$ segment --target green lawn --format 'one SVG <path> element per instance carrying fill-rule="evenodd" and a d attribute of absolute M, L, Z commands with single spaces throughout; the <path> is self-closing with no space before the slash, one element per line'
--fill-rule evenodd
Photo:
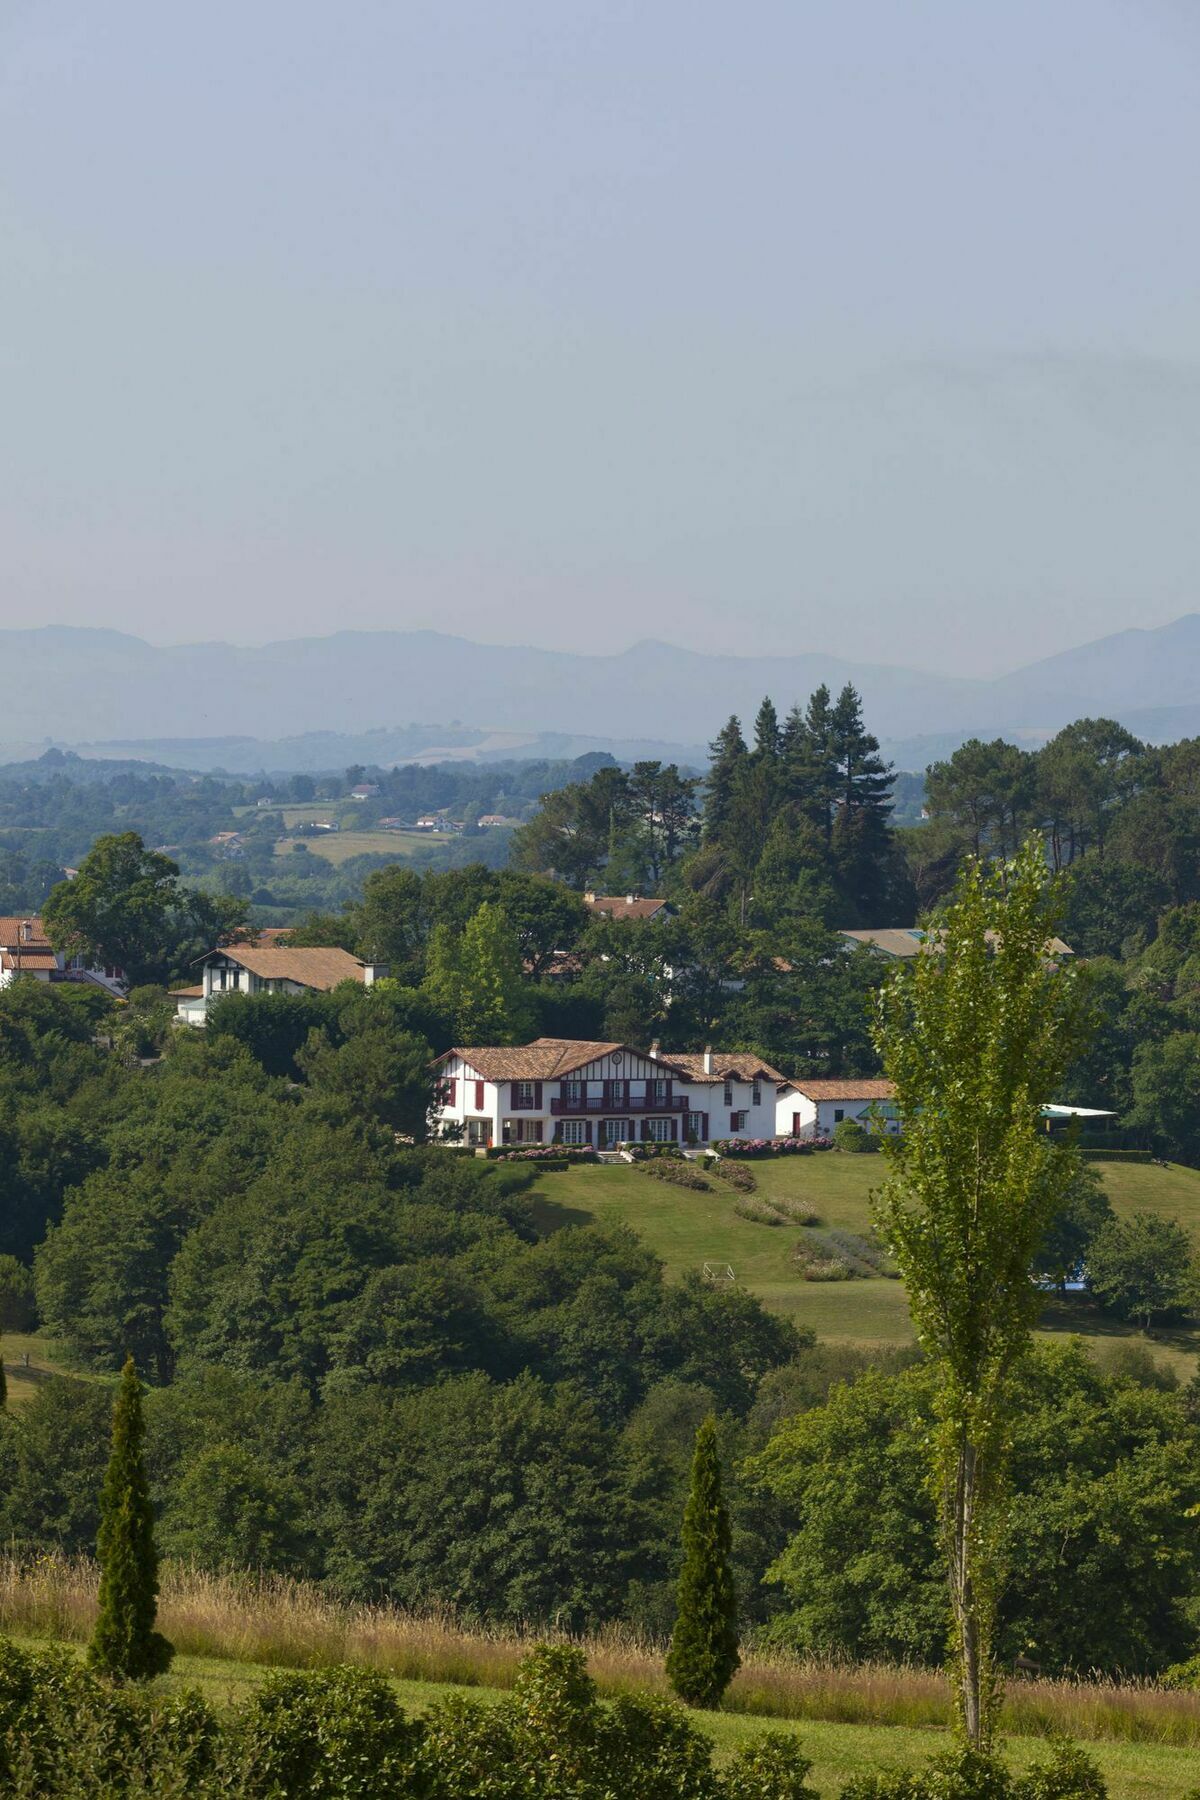
<path fill-rule="evenodd" d="M 712 1193 L 695 1193 L 657 1181 L 628 1164 L 584 1165 L 540 1177 L 535 1190 L 539 1223 L 546 1230 L 594 1219 L 623 1221 L 635 1229 L 675 1276 L 700 1269 L 706 1260 L 730 1265 L 737 1280 L 773 1309 L 813 1328 L 822 1338 L 872 1345 L 897 1345 L 913 1341 L 902 1284 L 881 1277 L 820 1284 L 801 1280 L 793 1255 L 805 1233 L 796 1225 L 769 1226 L 740 1218 L 733 1210 L 735 1192 L 715 1176 L 709 1177 Z M 884 1175 L 878 1157 L 825 1153 L 751 1163 L 762 1197 L 783 1197 L 814 1207 L 823 1225 L 866 1235 L 870 1221 L 870 1193 Z M 1200 1236 L 1200 1171 L 1120 1163 L 1098 1165 L 1117 1213 L 1150 1209 L 1178 1219 Z M 1049 1336 L 1071 1331 L 1094 1339 L 1102 1357 L 1121 1338 L 1145 1341 L 1136 1330 L 1106 1317 L 1079 1296 L 1048 1306 L 1041 1327 Z M 1196 1332 L 1155 1332 L 1151 1346 L 1155 1355 L 1172 1363 L 1185 1380 L 1194 1371 L 1200 1343 Z"/>
<path fill-rule="evenodd" d="M 9 1406 L 15 1408 L 24 1405 L 36 1392 L 39 1385 L 55 1374 L 75 1376 L 75 1372 L 64 1367 L 59 1358 L 54 1340 L 43 1336 L 12 1333 L 5 1333 L 2 1340 L 3 1360 Z M 105 1378 L 87 1374 L 75 1377 L 86 1380 L 101 1380 Z M 24 1358 L 28 1354 L 29 1366 L 25 1367 Z"/>
<path fill-rule="evenodd" d="M 869 1726 L 814 1720 L 796 1723 L 736 1713 L 698 1711 L 690 1715 L 698 1728 L 714 1740 L 719 1760 L 768 1731 L 793 1732 L 813 1764 L 812 1781 L 824 1800 L 832 1800 L 851 1776 L 921 1763 L 947 1747 L 947 1732 L 900 1726 Z M 1176 1800 L 1196 1777 L 1196 1750 L 1153 1744 L 1092 1741 L 1085 1746 L 1104 1772 L 1111 1800 Z M 162 1685 L 197 1689 L 219 1710 L 244 1700 L 272 1671 L 265 1666 L 215 1658 L 180 1655 Z M 501 1689 L 395 1679 L 391 1682 L 403 1707 L 417 1715 L 453 1693 L 488 1704 L 501 1698 Z M 1024 1767 L 1046 1753 L 1045 1742 L 1027 1737 L 1010 1737 L 1003 1742 L 1004 1753 L 1015 1766 Z"/>

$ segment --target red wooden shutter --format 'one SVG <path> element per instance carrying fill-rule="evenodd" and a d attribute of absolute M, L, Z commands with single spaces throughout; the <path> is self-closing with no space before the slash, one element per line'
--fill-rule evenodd
<path fill-rule="evenodd" d="M 477 1112 L 483 1112 L 485 1101 L 484 1097 L 485 1087 L 485 1083 L 481 1080 L 476 1080 L 474 1084 L 474 1104 Z"/>
<path fill-rule="evenodd" d="M 590 1146 L 592 1142 L 592 1130 L 593 1132 L 592 1122 L 589 1120 L 585 1122 L 585 1143 Z"/>
<path fill-rule="evenodd" d="M 798 1138 L 801 1134 L 801 1117 L 799 1113 L 793 1113 L 792 1118 L 792 1135 Z"/>
<path fill-rule="evenodd" d="M 736 1111 L 730 1114 L 730 1129 L 731 1133 L 736 1133 L 739 1127 L 738 1123 L 739 1119 L 739 1115 Z"/>
<path fill-rule="evenodd" d="M 679 1132 L 678 1121 L 674 1119 L 670 1120 L 671 1138 L 673 1142 L 677 1142 Z"/>
<path fill-rule="evenodd" d="M 642 1137 L 643 1141 L 649 1141 L 651 1137 L 650 1122 L 647 1118 L 642 1120 Z"/>
<path fill-rule="evenodd" d="M 535 1110 L 541 1110 L 543 1103 L 543 1085 L 541 1081 L 534 1082 L 534 1104 Z"/>

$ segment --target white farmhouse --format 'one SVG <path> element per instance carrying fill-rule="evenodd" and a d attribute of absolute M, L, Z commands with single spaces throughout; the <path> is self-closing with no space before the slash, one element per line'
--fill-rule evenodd
<path fill-rule="evenodd" d="M 773 1136 L 777 1091 L 786 1084 L 779 1073 L 752 1055 L 661 1055 L 656 1046 L 648 1053 L 620 1043 L 541 1038 L 526 1046 L 456 1047 L 436 1060 L 436 1099 L 430 1116 L 434 1136 L 454 1136 L 474 1147 L 552 1143 L 607 1149 L 631 1141 L 703 1144 L 715 1138 Z"/>
<path fill-rule="evenodd" d="M 203 1026 L 210 1000 L 230 992 L 281 994 L 330 991 L 345 981 L 358 981 L 368 986 L 387 972 L 385 966 L 366 963 L 340 947 L 296 947 L 269 942 L 256 945 L 235 944 L 215 949 L 202 958 L 202 983 L 173 993 L 178 1021 Z"/>
<path fill-rule="evenodd" d="M 848 1119 L 871 1128 L 878 1119 L 884 1128 L 892 1133 L 899 1129 L 890 1104 L 894 1098 L 894 1086 L 890 1081 L 880 1078 L 847 1077 L 838 1079 L 818 1079 L 798 1078 L 777 1099 L 776 1135 L 792 1137 L 829 1137 L 838 1123 Z"/>

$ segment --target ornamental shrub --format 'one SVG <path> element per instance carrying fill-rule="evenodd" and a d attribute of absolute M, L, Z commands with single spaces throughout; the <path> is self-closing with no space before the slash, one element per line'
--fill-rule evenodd
<path fill-rule="evenodd" d="M 675 1692 L 690 1705 L 710 1707 L 718 1703 L 739 1665 L 736 1618 L 737 1604 L 731 1565 L 731 1528 L 723 1495 L 715 1418 L 710 1415 L 702 1424 L 697 1435 L 682 1532 L 683 1563 L 678 1583 L 678 1613 L 665 1668 Z"/>
<path fill-rule="evenodd" d="M 711 1185 L 701 1172 L 687 1161 L 676 1161 L 669 1158 L 654 1158 L 636 1165 L 647 1175 L 693 1191 L 712 1192 Z"/>
<path fill-rule="evenodd" d="M 878 1146 L 877 1139 L 863 1126 L 855 1120 L 843 1119 L 835 1125 L 833 1133 L 834 1148 L 842 1151 L 861 1154 L 875 1151 Z"/>
<path fill-rule="evenodd" d="M 155 1629 L 158 1586 L 153 1513 L 143 1455 L 142 1388 L 131 1356 L 124 1365 L 113 1413 L 111 1454 L 101 1494 L 97 1555 L 100 1563 L 99 1610 L 88 1652 L 89 1665 L 117 1680 L 143 1680 L 165 1672 L 173 1656 L 172 1646 Z"/>
<path fill-rule="evenodd" d="M 712 1172 L 741 1192 L 752 1193 L 757 1190 L 757 1181 L 752 1171 L 743 1163 L 718 1158 L 712 1161 Z"/>

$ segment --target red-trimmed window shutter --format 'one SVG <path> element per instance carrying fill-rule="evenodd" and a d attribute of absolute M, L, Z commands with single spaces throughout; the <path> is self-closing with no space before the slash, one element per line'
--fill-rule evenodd
<path fill-rule="evenodd" d="M 474 1084 L 474 1104 L 477 1112 L 482 1112 L 485 1104 L 485 1083 L 481 1080 L 476 1080 Z"/>
<path fill-rule="evenodd" d="M 543 1085 L 541 1081 L 534 1082 L 534 1106 L 535 1110 L 541 1110 L 543 1103 Z"/>
<path fill-rule="evenodd" d="M 455 1104 L 456 1084 L 455 1078 L 450 1077 L 444 1079 L 441 1085 L 442 1089 L 442 1103 L 446 1106 L 451 1107 Z"/>
<path fill-rule="evenodd" d="M 592 1130 L 593 1132 L 592 1121 L 585 1121 L 584 1127 L 585 1133 L 585 1143 L 591 1146 L 592 1140 Z"/>

